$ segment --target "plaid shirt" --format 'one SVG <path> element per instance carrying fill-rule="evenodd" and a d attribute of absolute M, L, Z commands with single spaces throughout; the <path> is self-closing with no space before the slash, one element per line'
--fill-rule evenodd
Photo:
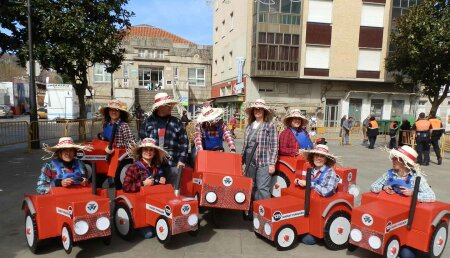
<path fill-rule="evenodd" d="M 322 196 L 326 196 L 327 197 L 332 195 L 335 191 L 337 187 L 339 182 L 339 178 L 336 174 L 334 170 L 331 168 L 329 168 L 326 174 L 322 179 L 319 185 L 312 182 L 311 187 L 313 189 L 317 192 Z M 323 171 L 325 170 L 326 166 L 323 166 L 318 169 L 314 168 L 311 174 L 312 179 L 318 179 Z"/>
<path fill-rule="evenodd" d="M 264 122 L 259 126 L 261 127 L 258 132 L 256 136 L 256 140 L 259 144 L 257 148 L 255 153 L 256 163 L 259 166 L 275 165 L 277 161 L 278 149 L 278 145 L 277 132 L 275 127 L 273 123 L 269 122 Z M 242 150 L 242 154 L 245 155 L 247 140 L 251 131 L 253 125 L 251 124 L 246 126 L 244 138 L 244 145 Z"/>
<path fill-rule="evenodd" d="M 203 126 L 202 128 L 202 124 L 198 123 L 195 128 L 195 136 L 194 140 L 196 149 L 199 150 L 203 150 L 204 132 L 205 132 Z M 225 123 L 221 122 L 220 123 L 223 133 L 222 139 L 226 141 L 228 145 L 230 150 L 234 150 L 236 149 L 233 138 L 230 131 Z M 209 127 L 207 128 L 208 132 L 207 132 L 209 136 L 219 137 L 219 133 L 217 128 L 218 127 L 214 126 L 213 127 Z"/>
<path fill-rule="evenodd" d="M 178 118 L 170 116 L 167 121 L 164 139 L 164 149 L 168 152 L 171 157 L 168 161 L 169 166 L 173 167 L 177 166 L 178 161 L 186 163 L 187 159 L 188 149 L 188 138 L 184 127 Z M 139 135 L 141 139 L 150 137 L 156 140 L 156 144 L 159 145 L 159 139 L 157 121 L 153 114 L 143 122 Z"/>
<path fill-rule="evenodd" d="M 120 122 L 115 136 L 114 143 L 114 147 L 117 148 L 127 148 L 130 143 L 135 143 L 136 141 L 135 137 L 132 132 L 128 124 L 124 122 Z"/>
<path fill-rule="evenodd" d="M 124 192 L 139 192 L 142 185 L 142 182 L 146 180 L 148 177 L 157 173 L 161 168 L 150 166 L 145 162 L 141 159 L 140 163 L 145 166 L 148 170 L 148 171 L 144 169 L 137 165 L 136 163 L 129 167 L 126 171 L 122 188 Z M 153 172 L 150 176 L 149 171 Z"/>
<path fill-rule="evenodd" d="M 424 177 L 422 177 L 419 187 L 418 200 L 420 202 L 434 202 L 436 199 L 435 193 L 433 191 L 426 181 Z M 388 172 L 384 174 L 372 184 L 370 190 L 375 193 L 377 193 L 381 192 L 384 185 L 386 185 L 387 181 L 389 178 Z M 414 171 L 410 171 L 409 174 L 411 174 L 411 180 L 412 190 L 414 189 L 415 181 L 417 175 Z M 392 173 L 393 175 L 393 180 L 398 179 L 405 180 L 399 176 L 398 174 L 394 169 Z"/>
<path fill-rule="evenodd" d="M 292 156 L 297 156 L 298 154 L 298 150 L 301 148 L 297 140 L 292 132 L 290 128 L 286 128 L 279 136 L 279 155 Z M 309 135 L 307 131 L 302 129 L 303 130 L 309 138 Z"/>
<path fill-rule="evenodd" d="M 54 179 L 55 183 L 55 186 L 61 186 L 61 179 L 55 179 L 57 176 L 57 171 L 51 159 L 50 161 L 46 162 L 41 169 L 41 173 L 38 179 L 37 186 L 36 190 L 38 194 L 46 194 L 50 191 L 51 185 L 51 183 Z M 86 171 L 84 164 L 81 160 L 78 160 L 79 164 L 79 168 L 83 176 L 84 177 L 85 177 Z M 70 173 L 71 169 L 67 168 L 63 168 L 63 173 L 67 173 L 66 172 Z M 58 162 L 62 162 L 58 160 Z"/>

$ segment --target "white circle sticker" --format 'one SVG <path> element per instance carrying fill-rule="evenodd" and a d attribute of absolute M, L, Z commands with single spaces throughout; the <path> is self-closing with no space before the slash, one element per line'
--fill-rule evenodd
<path fill-rule="evenodd" d="M 97 202 L 93 201 L 91 201 L 87 203 L 85 208 L 87 213 L 89 214 L 93 214 L 97 212 L 99 207 Z"/>
<path fill-rule="evenodd" d="M 184 215 L 185 215 L 189 214 L 191 210 L 191 206 L 189 204 L 186 204 L 182 205 L 181 209 L 181 213 Z"/>
<path fill-rule="evenodd" d="M 351 181 L 353 177 L 352 172 L 349 172 L 348 176 L 347 177 L 348 181 L 350 182 Z"/>
<path fill-rule="evenodd" d="M 258 209 L 261 216 L 264 216 L 265 211 L 263 206 L 261 204 Z"/>
<path fill-rule="evenodd" d="M 372 216 L 369 214 L 363 214 L 361 218 L 362 221 L 364 225 L 369 226 L 371 226 L 372 225 L 374 221 Z"/>
<path fill-rule="evenodd" d="M 229 176 L 225 176 L 223 179 L 223 184 L 228 187 L 232 185 L 233 184 L 233 180 L 232 177 Z"/>

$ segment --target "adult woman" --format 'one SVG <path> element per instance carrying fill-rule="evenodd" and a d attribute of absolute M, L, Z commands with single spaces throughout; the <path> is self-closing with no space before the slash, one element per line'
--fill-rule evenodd
<path fill-rule="evenodd" d="M 36 191 L 40 194 L 47 194 L 50 190 L 51 187 L 67 187 L 75 185 L 79 185 L 86 186 L 88 183 L 86 175 L 86 169 L 82 161 L 75 159 L 77 150 L 91 150 L 90 146 L 84 146 L 75 144 L 71 137 L 62 137 L 55 146 L 51 147 L 45 144 L 43 149 L 52 156 L 43 159 L 52 159 L 45 163 L 41 169 L 41 173 L 38 179 Z"/>
<path fill-rule="evenodd" d="M 379 133 L 379 127 L 377 122 L 374 116 L 371 116 L 369 120 L 369 122 L 367 134 L 369 142 L 369 144 L 368 148 L 370 149 L 374 149 L 374 147 L 378 133 Z"/>
<path fill-rule="evenodd" d="M 294 109 L 289 111 L 283 122 L 286 128 L 279 136 L 279 155 L 292 156 L 296 156 L 300 154 L 301 149 L 311 149 L 313 146 L 308 133 L 305 129 L 302 128 L 303 125 L 308 124 L 308 120 L 301 113 L 299 109 Z"/>
<path fill-rule="evenodd" d="M 315 191 L 321 196 L 326 197 L 330 197 L 335 193 L 337 186 L 339 182 L 339 178 L 336 174 L 332 167 L 333 167 L 336 162 L 336 157 L 330 153 L 327 145 L 318 144 L 315 148 L 311 150 L 303 151 L 302 154 L 308 161 L 313 167 L 311 175 L 311 188 Z M 315 244 L 316 240 L 314 236 L 307 234 L 302 238 L 302 242 L 309 245 Z M 294 180 L 294 184 L 302 187 L 306 187 L 306 180 L 297 178 Z"/>
<path fill-rule="evenodd" d="M 271 121 L 272 111 L 263 99 L 258 99 L 254 102 L 249 104 L 245 111 L 248 116 L 248 120 L 244 135 L 243 160 L 246 166 L 249 166 L 248 175 L 253 178 L 253 188 L 252 195 L 254 200 L 266 199 L 271 197 L 270 191 L 270 184 L 271 176 L 275 171 L 275 164 L 277 160 L 278 148 L 278 143 L 277 134 L 275 126 Z M 256 143 L 258 143 L 255 154 L 252 158 L 251 154 L 252 150 Z"/>
<path fill-rule="evenodd" d="M 194 138 L 195 146 L 197 151 L 202 150 L 212 150 L 223 149 L 223 141 L 226 141 L 231 152 L 235 152 L 236 147 L 231 133 L 227 126 L 220 117 L 223 113 L 223 109 L 219 108 L 212 108 L 209 103 L 205 103 L 199 115 L 196 120 L 195 135 L 195 140 Z"/>
<path fill-rule="evenodd" d="M 141 187 L 167 183 L 166 182 L 165 171 L 163 170 L 162 163 L 168 157 L 168 153 L 163 149 L 156 145 L 156 141 L 151 138 L 145 138 L 138 144 L 132 145 L 128 150 L 130 155 L 134 160 L 136 162 L 127 169 L 122 187 L 124 192 L 139 192 Z M 153 235 L 153 228 L 145 228 L 140 231 L 144 238 L 151 238 Z"/>

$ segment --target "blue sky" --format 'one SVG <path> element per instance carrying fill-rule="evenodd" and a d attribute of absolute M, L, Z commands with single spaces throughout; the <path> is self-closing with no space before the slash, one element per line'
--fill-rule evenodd
<path fill-rule="evenodd" d="M 135 16 L 131 18 L 132 25 L 147 24 L 158 27 L 198 44 L 212 45 L 213 8 L 207 4 L 207 0 L 129 0 L 129 4 L 125 7 L 129 10 L 134 12 Z"/>

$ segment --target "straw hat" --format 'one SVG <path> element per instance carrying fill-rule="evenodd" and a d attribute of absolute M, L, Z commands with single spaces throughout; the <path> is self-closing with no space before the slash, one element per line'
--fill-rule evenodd
<path fill-rule="evenodd" d="M 113 109 L 118 110 L 125 113 L 129 118 L 130 114 L 128 111 L 126 103 L 124 103 L 118 100 L 112 100 L 110 101 L 109 101 L 108 105 L 99 109 L 99 111 L 104 117 L 107 111 L 108 113 L 109 111 L 109 109 Z"/>
<path fill-rule="evenodd" d="M 152 148 L 158 151 L 161 161 L 164 159 L 169 157 L 169 153 L 155 143 L 157 141 L 152 138 L 144 138 L 137 144 L 130 144 L 129 148 L 127 150 L 129 156 L 135 160 L 137 160 L 140 158 L 141 154 L 140 155 L 140 150 L 145 147 Z"/>
<path fill-rule="evenodd" d="M 308 119 L 304 116 L 302 114 L 300 110 L 298 109 L 292 109 L 291 111 L 290 109 L 288 113 L 283 120 L 283 124 L 287 127 L 290 127 L 289 120 L 291 118 L 300 118 L 302 121 L 302 125 L 306 123 L 308 123 Z"/>
<path fill-rule="evenodd" d="M 210 104 L 210 102 L 205 102 L 202 107 L 201 112 L 198 116 L 196 120 L 197 123 L 201 123 L 215 120 L 223 114 L 223 109 L 221 108 L 212 108 Z"/>
<path fill-rule="evenodd" d="M 254 108 L 259 108 L 263 109 L 267 111 L 267 115 L 269 116 L 268 120 L 270 121 L 272 120 L 273 112 L 272 108 L 266 104 L 265 100 L 261 99 L 258 99 L 254 102 L 246 103 L 246 105 L 245 112 L 247 116 L 251 116 L 250 115 Z"/>
<path fill-rule="evenodd" d="M 58 142 L 55 146 L 50 146 L 44 143 L 42 149 L 50 155 L 49 157 L 43 157 L 43 159 L 49 159 L 53 157 L 55 152 L 58 150 L 65 149 L 73 149 L 86 151 L 90 151 L 92 150 L 92 146 L 88 145 L 83 145 L 75 144 L 72 138 L 70 137 L 61 137 Z"/>
<path fill-rule="evenodd" d="M 395 148 L 389 151 L 389 157 L 391 160 L 394 156 L 402 160 L 406 167 L 407 167 L 416 171 L 416 173 L 423 173 L 420 168 L 419 163 L 418 165 L 417 160 L 418 154 L 412 147 L 405 145 L 402 146 L 398 148 Z"/>
<path fill-rule="evenodd" d="M 314 147 L 314 148 L 310 150 L 306 150 L 302 151 L 302 154 L 304 158 L 308 160 L 310 159 L 310 155 L 319 154 L 324 155 L 330 162 L 333 166 L 336 162 L 338 157 L 330 153 L 327 145 L 319 144 Z"/>
<path fill-rule="evenodd" d="M 152 113 L 159 107 L 167 105 L 173 105 L 178 104 L 178 101 L 177 101 L 173 99 L 165 92 L 159 92 L 161 93 L 157 93 L 154 98 L 154 103 L 152 106 L 150 113 Z"/>

